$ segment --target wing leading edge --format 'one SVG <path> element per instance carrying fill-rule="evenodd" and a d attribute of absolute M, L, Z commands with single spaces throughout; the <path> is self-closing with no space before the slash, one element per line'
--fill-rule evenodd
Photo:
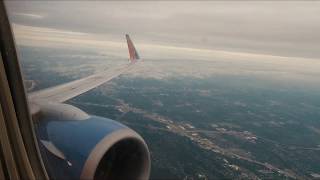
<path fill-rule="evenodd" d="M 111 80 L 116 77 L 133 68 L 136 61 L 139 57 L 137 52 L 131 40 L 130 39 L 129 35 L 126 35 L 131 63 L 123 65 L 114 69 L 103 72 L 98 73 L 84 78 L 60 85 L 53 87 L 34 92 L 30 93 L 29 98 L 32 101 L 42 101 L 57 102 L 61 103 L 86 92 L 102 84 Z"/>

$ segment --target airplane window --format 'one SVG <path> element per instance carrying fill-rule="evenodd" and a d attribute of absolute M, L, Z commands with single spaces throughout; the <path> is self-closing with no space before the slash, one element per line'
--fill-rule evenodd
<path fill-rule="evenodd" d="M 219 179 L 305 179 L 320 178 L 320 33 L 320 2 L 257 2 L 253 1 L 233 2 L 201 2 L 135 1 L 127 2 L 73 1 L 7 1 L 8 12 L 15 38 L 29 101 L 30 112 L 32 116 L 42 158 L 49 175 L 54 179 Z"/>

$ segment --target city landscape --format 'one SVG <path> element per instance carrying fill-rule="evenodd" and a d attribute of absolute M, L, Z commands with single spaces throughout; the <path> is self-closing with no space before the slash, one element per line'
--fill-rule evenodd
<path fill-rule="evenodd" d="M 152 161 L 151 179 L 303 179 L 312 179 L 320 177 L 320 121 L 320 89 L 317 69 L 318 64 L 311 63 L 291 64 L 284 60 L 265 63 L 258 58 L 256 60 L 246 59 L 237 61 L 215 57 L 207 59 L 189 59 L 181 58 L 144 59 L 137 69 L 127 73 L 95 89 L 67 102 L 80 108 L 90 114 L 109 118 L 121 122 L 137 131 L 146 141 L 150 149 Z M 26 81 L 26 88 L 30 92 L 70 81 L 103 70 L 127 63 L 127 59 L 103 52 L 77 50 L 45 48 L 35 48 L 24 46 L 19 46 L 22 67 Z M 308 67 L 302 71 L 298 66 Z"/>

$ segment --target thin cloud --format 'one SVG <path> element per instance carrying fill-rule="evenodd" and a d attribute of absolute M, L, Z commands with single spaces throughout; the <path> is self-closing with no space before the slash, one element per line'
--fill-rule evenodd
<path fill-rule="evenodd" d="M 37 14 L 25 13 L 13 13 L 13 15 L 21 16 L 33 19 L 41 19 L 45 17 L 42 15 Z"/>

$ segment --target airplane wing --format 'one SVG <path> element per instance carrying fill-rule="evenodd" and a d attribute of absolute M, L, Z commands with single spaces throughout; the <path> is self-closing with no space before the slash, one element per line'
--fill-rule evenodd
<path fill-rule="evenodd" d="M 59 102 L 61 103 L 86 92 L 102 84 L 111 80 L 116 77 L 133 68 L 140 58 L 129 36 L 126 33 L 126 37 L 129 51 L 129 57 L 130 63 L 121 66 L 114 69 L 103 72 L 98 73 L 84 78 L 60 85 L 53 87 L 34 92 L 29 94 L 29 99 L 32 101 L 40 101 Z"/>

